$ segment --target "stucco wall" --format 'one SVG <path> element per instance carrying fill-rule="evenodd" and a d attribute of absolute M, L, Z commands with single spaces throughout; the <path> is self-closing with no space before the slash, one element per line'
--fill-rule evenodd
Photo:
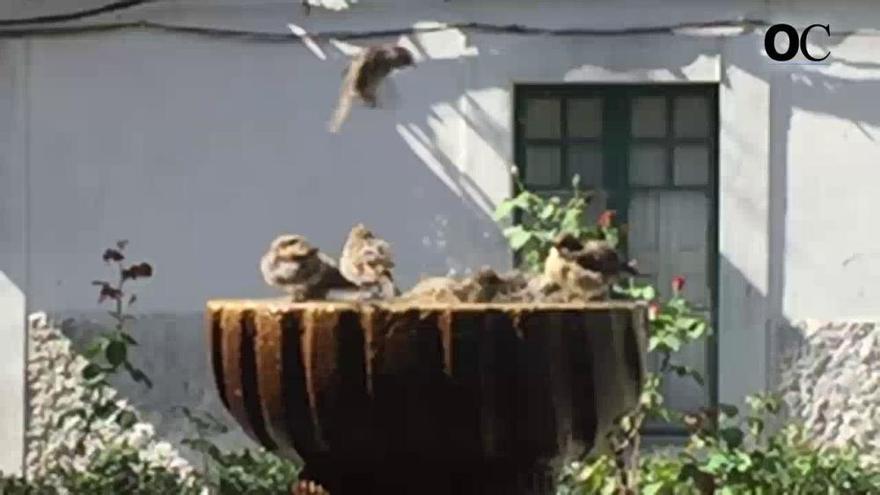
<path fill-rule="evenodd" d="M 874 104 L 880 79 L 880 37 L 841 36 L 831 39 L 832 63 L 820 66 L 771 64 L 761 53 L 761 33 L 734 36 L 536 37 L 449 31 L 402 39 L 420 53 L 419 68 L 398 74 L 385 93 L 381 110 L 357 109 L 338 136 L 325 132 L 346 58 L 330 44 L 323 44 L 324 62 L 300 44 L 248 42 L 136 31 L 71 36 L 35 37 L 0 42 L 0 130 L 0 245 L 2 282 L 3 396 L 0 411 L 7 443 L 20 438 L 23 356 L 26 309 L 85 321 L 99 314 L 89 282 L 102 274 L 101 249 L 118 238 L 129 238 L 133 255 L 155 263 L 157 277 L 141 291 L 141 358 L 164 385 L 133 400 L 156 416 L 175 403 L 208 404 L 214 391 L 204 368 L 200 311 L 208 297 L 266 296 L 255 263 L 272 236 L 281 231 L 301 232 L 332 253 L 338 250 L 349 225 L 362 220 L 394 244 L 403 285 L 423 274 L 510 263 L 505 244 L 488 215 L 492 205 L 507 194 L 512 145 L 511 89 L 517 82 L 716 82 L 720 84 L 720 246 L 719 383 L 722 400 L 732 401 L 767 384 L 778 347 L 776 330 L 804 317 L 841 320 L 876 316 L 880 284 L 880 257 L 871 214 L 880 201 L 869 189 L 880 180 L 880 106 Z M 746 17 L 802 23 L 831 22 L 834 32 L 878 25 L 880 10 L 858 1 L 836 6 L 833 16 L 817 2 L 625 1 L 591 2 L 561 1 L 535 8 L 532 1 L 362 1 L 351 10 L 304 15 L 294 2 L 213 1 L 160 3 L 106 17 L 282 32 L 289 21 L 313 30 L 403 27 L 430 20 L 470 20 L 552 27 L 613 27 Z M 43 2 L 19 2 L 0 10 L 4 17 L 33 15 L 60 7 Z M 21 455 L 13 452 L 0 458 L 0 469 L 12 469 Z M 65 10 L 101 2 L 70 1 Z"/>

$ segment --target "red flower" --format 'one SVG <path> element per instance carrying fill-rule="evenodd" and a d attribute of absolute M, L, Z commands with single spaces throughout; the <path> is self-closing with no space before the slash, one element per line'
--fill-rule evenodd
<path fill-rule="evenodd" d="M 673 293 L 677 295 L 681 293 L 685 286 L 686 281 L 685 277 L 679 275 L 672 278 L 672 287 Z"/>
<path fill-rule="evenodd" d="M 600 227 L 606 229 L 611 227 L 615 216 L 617 211 L 611 210 L 606 210 L 602 212 L 598 218 L 597 223 Z"/>
<path fill-rule="evenodd" d="M 648 317 L 649 321 L 652 321 L 656 319 L 660 311 L 660 306 L 657 302 L 653 302 L 649 304 L 648 313 Z"/>

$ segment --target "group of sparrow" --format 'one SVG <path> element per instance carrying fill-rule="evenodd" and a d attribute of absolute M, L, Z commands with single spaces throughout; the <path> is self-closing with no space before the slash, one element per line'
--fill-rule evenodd
<path fill-rule="evenodd" d="M 345 242 L 338 262 L 314 246 L 302 235 L 287 234 L 276 237 L 260 261 L 261 272 L 266 283 L 289 294 L 294 301 L 319 300 L 346 300 L 353 301 L 386 300 L 450 303 L 519 302 L 568 302 L 608 298 L 610 288 L 622 275 L 637 275 L 633 263 L 624 261 L 607 241 L 599 240 L 582 241 L 568 232 L 558 235 L 549 251 L 542 273 L 531 275 L 516 271 L 500 274 L 488 267 L 481 268 L 475 274 L 463 278 L 437 277 L 423 279 L 407 292 L 401 293 L 395 284 L 392 272 L 395 265 L 389 243 L 375 235 L 362 224 L 357 224 L 351 230 Z"/>

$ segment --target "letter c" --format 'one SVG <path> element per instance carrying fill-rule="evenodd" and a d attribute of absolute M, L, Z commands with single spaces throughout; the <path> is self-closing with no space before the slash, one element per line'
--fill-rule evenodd
<path fill-rule="evenodd" d="M 807 43 L 807 38 L 811 29 L 818 27 L 824 28 L 823 29 L 830 38 L 830 24 L 823 25 L 819 24 L 815 24 L 808 27 L 803 31 L 803 35 L 800 40 L 800 49 L 806 58 L 812 61 L 817 62 L 827 59 L 830 54 L 830 51 L 820 58 L 816 58 L 811 55 L 808 50 Z"/>

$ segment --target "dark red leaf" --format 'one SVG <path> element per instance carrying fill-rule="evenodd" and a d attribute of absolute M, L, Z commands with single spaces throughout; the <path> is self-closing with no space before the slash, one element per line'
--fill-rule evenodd
<path fill-rule="evenodd" d="M 134 280 L 140 278 L 148 278 L 152 276 L 153 272 L 152 266 L 147 263 L 142 263 L 134 265 L 127 268 L 122 271 L 122 277 L 127 280 L 129 279 Z"/>
<path fill-rule="evenodd" d="M 105 262 L 119 262 L 124 260 L 124 256 L 118 250 L 112 249 L 106 249 L 102 257 Z"/>
<path fill-rule="evenodd" d="M 101 288 L 98 302 L 101 303 L 108 299 L 116 300 L 120 299 L 123 295 L 122 291 L 113 287 L 106 283 L 104 283 Z"/>

